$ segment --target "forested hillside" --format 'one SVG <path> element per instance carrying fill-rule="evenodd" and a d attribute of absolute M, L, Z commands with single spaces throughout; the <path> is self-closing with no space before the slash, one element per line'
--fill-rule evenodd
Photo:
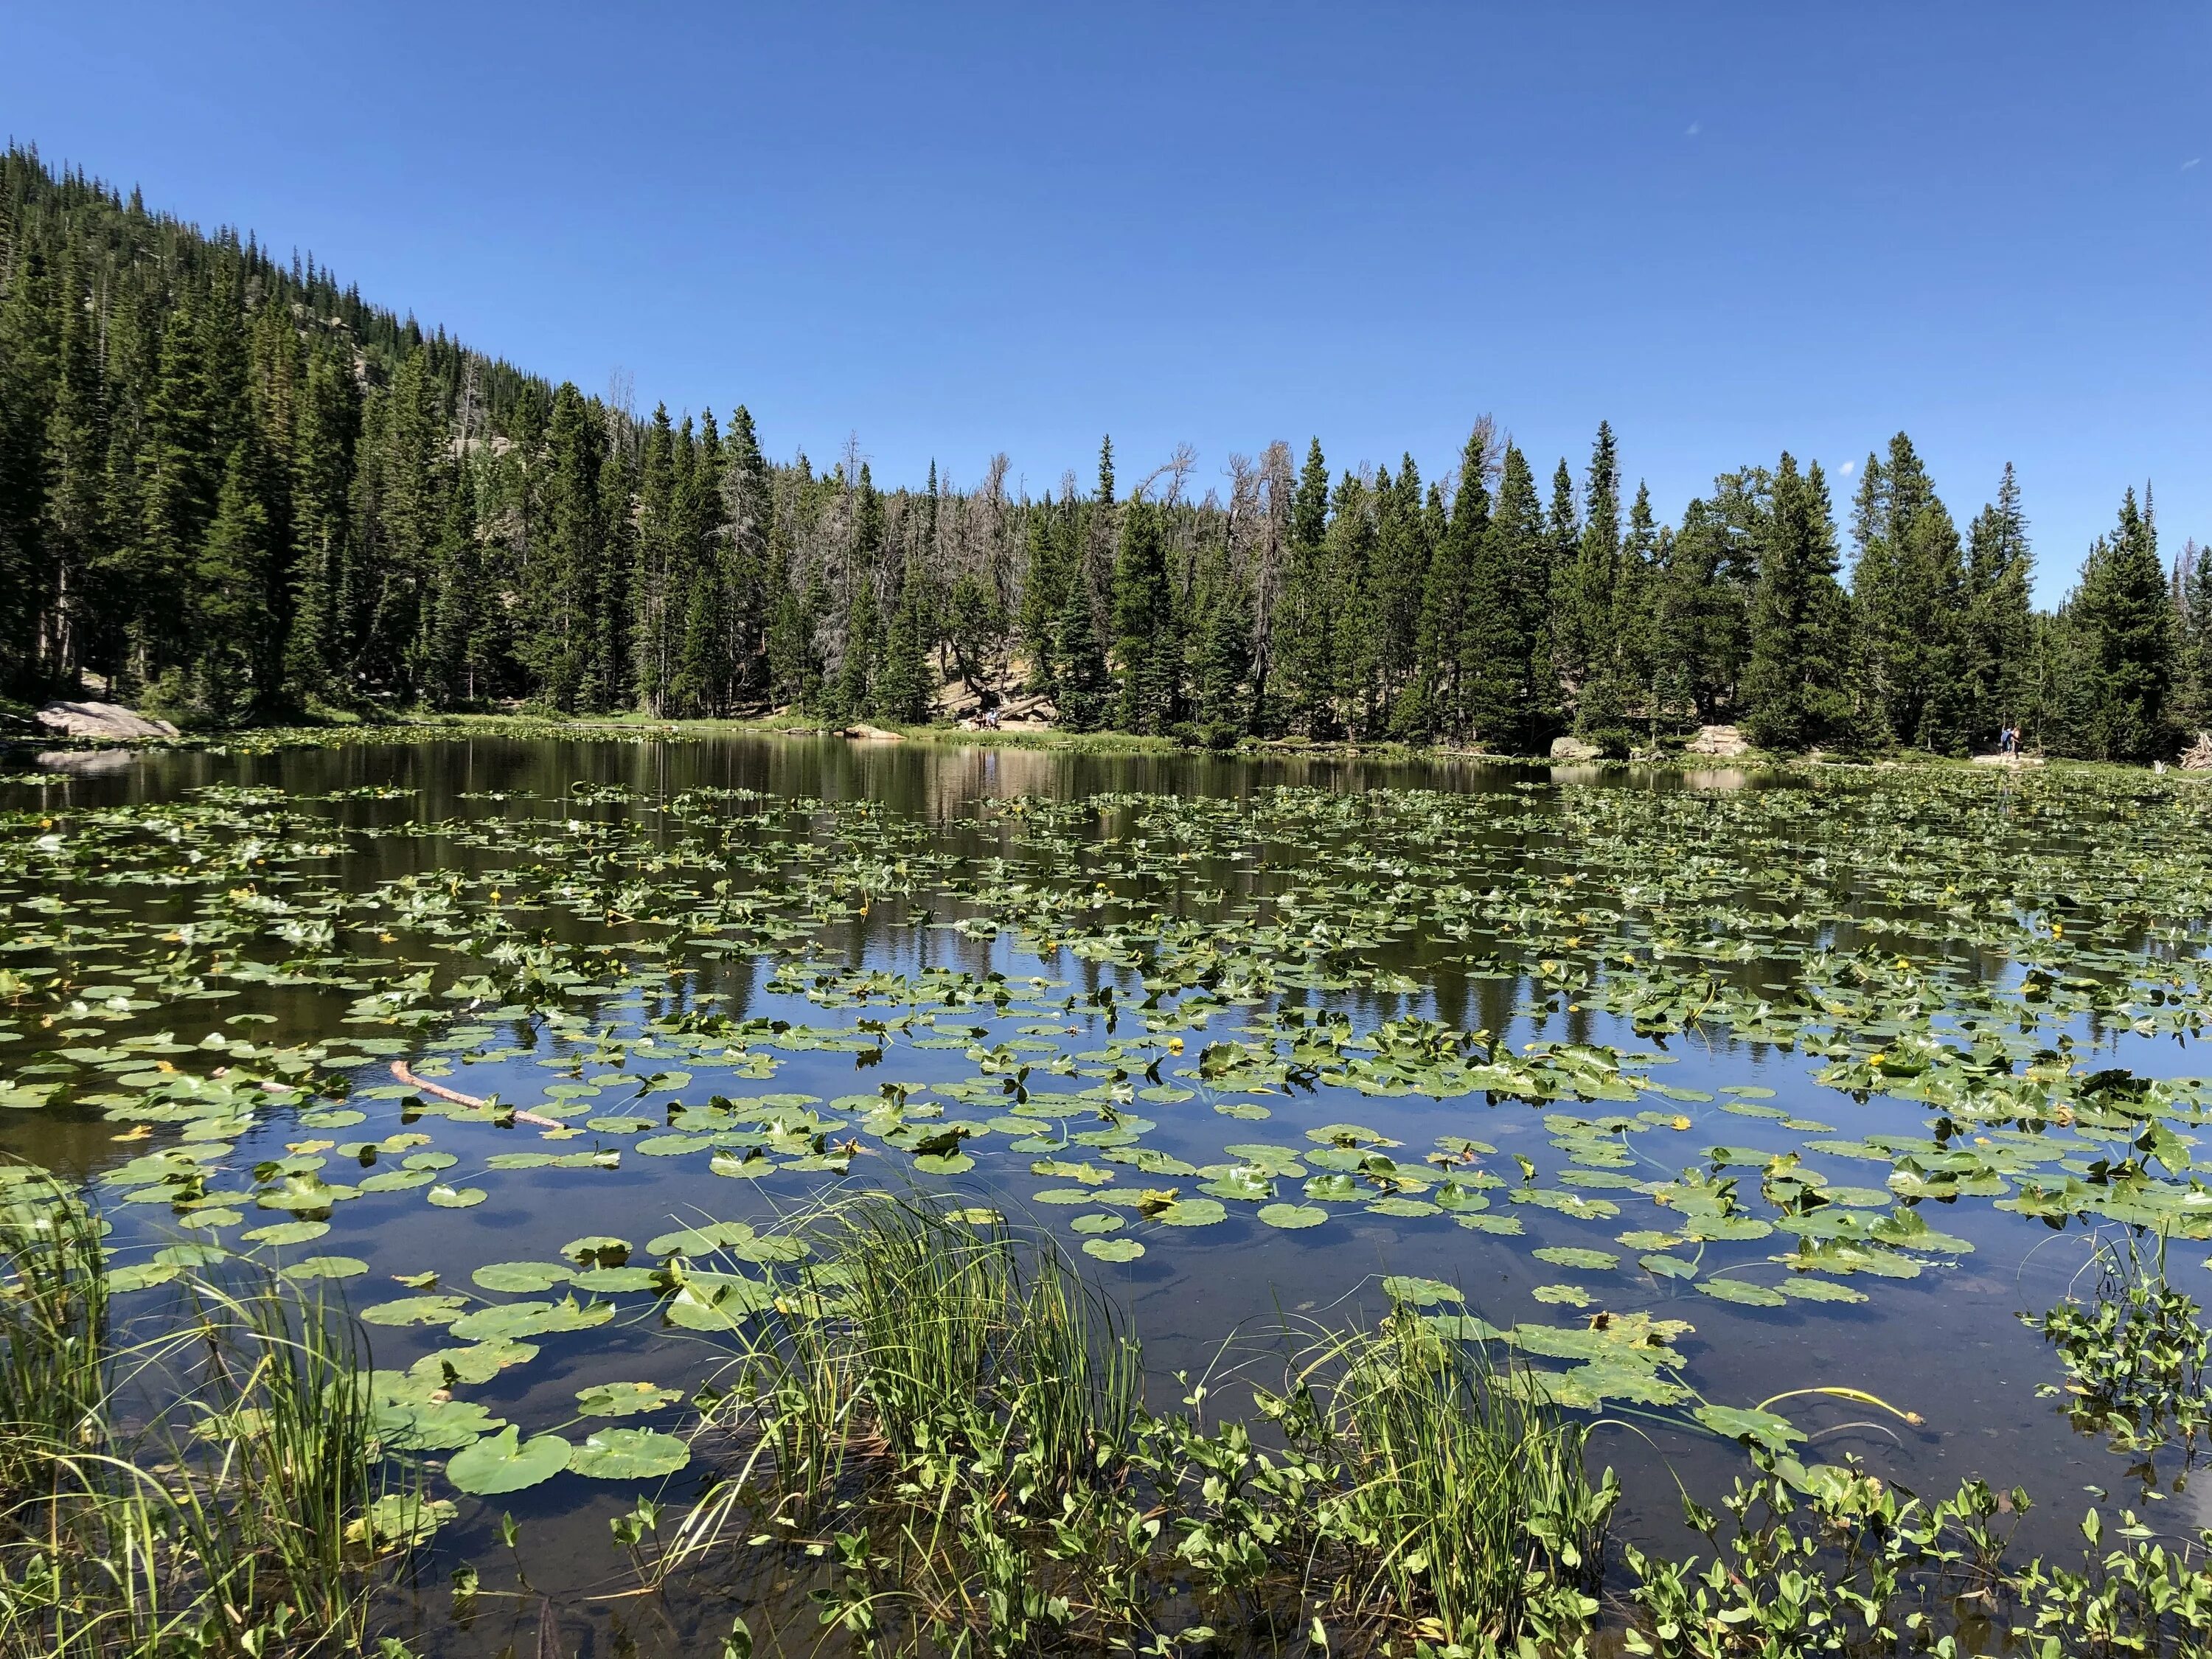
<path fill-rule="evenodd" d="M 208 235 L 20 148 L 0 158 L 0 676 L 19 697 L 64 693 L 94 676 L 116 695 L 202 724 L 238 723 L 331 708 L 472 708 L 518 702 L 565 711 L 713 716 L 796 704 L 832 718 L 927 719 L 945 681 L 1049 691 L 1062 724 L 1228 740 L 1244 733 L 1460 742 L 1526 753 L 1570 731 L 1618 751 L 1725 719 L 1771 747 L 1986 749 L 2008 721 L 2054 753 L 2148 760 L 2212 716 L 2212 549 L 2162 561 L 2149 489 L 2128 493 L 2057 614 L 2032 610 L 2029 527 L 2010 468 L 1961 530 L 1904 434 L 1866 462 L 1850 502 L 1790 455 L 1730 471 L 1665 524 L 1601 423 L 1586 465 L 1542 471 L 1484 418 L 1445 477 L 1424 480 L 1413 459 L 1332 469 L 1318 442 L 1235 457 L 1202 494 L 1188 453 L 1118 474 L 1109 441 L 1087 490 L 1072 473 L 1045 499 L 1011 495 L 1002 455 L 971 485 L 879 488 L 865 462 L 771 461 L 746 408 L 673 420 L 542 380 L 365 301 L 328 272 L 226 231 Z"/>

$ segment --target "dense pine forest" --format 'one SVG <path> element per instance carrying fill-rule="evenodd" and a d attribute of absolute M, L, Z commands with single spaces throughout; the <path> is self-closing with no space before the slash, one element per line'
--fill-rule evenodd
<path fill-rule="evenodd" d="M 1611 428 L 1600 423 L 1586 464 L 1542 468 L 1485 418 L 1445 476 L 1424 480 L 1413 459 L 1333 469 L 1318 442 L 1230 457 L 1221 485 L 1199 492 L 1192 454 L 1134 467 L 1105 443 L 1089 487 L 1072 473 L 1042 499 L 1011 492 L 1003 455 L 973 484 L 881 487 L 859 457 L 773 461 L 745 407 L 678 418 L 541 380 L 366 301 L 329 271 L 225 231 L 209 235 L 20 147 L 0 157 L 0 681 L 19 699 L 97 688 L 179 720 L 213 726 L 326 713 L 507 708 L 690 718 L 797 708 L 828 719 L 928 720 L 948 688 L 1047 692 L 1060 724 L 1230 743 L 1244 735 L 1449 742 L 1526 754 L 1568 732 L 1620 754 L 1721 720 L 1770 749 L 1986 750 L 2006 723 L 2051 753 L 2139 761 L 2163 757 L 2212 716 L 2212 547 L 2162 559 L 2150 488 L 2127 493 L 2056 613 L 2033 609 L 2030 527 L 2009 467 L 1961 530 L 1905 434 L 1866 461 L 1847 502 L 1791 454 L 1723 472 L 1671 523 L 1626 478 Z"/>

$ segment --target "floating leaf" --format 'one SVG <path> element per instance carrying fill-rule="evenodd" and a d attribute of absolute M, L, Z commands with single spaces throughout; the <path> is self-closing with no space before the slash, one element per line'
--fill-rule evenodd
<path fill-rule="evenodd" d="M 512 1425 L 455 1454 L 446 1467 L 447 1480 L 460 1491 L 477 1496 L 495 1496 L 526 1489 L 561 1474 L 570 1464 L 570 1443 L 555 1433 L 537 1436 L 526 1443 L 519 1441 L 518 1431 Z"/>
<path fill-rule="evenodd" d="M 680 1391 L 645 1382 L 599 1384 L 577 1392 L 578 1410 L 586 1416 L 623 1417 L 657 1410 L 683 1398 Z"/>
<path fill-rule="evenodd" d="M 690 1462 L 690 1451 L 684 1439 L 651 1430 L 615 1428 L 593 1431 L 568 1455 L 568 1467 L 573 1473 L 597 1479 L 627 1480 L 657 1478 L 678 1472 Z"/>

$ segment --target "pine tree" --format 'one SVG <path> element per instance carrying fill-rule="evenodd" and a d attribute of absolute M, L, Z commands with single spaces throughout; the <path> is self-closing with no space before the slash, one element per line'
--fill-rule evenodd
<path fill-rule="evenodd" d="M 1288 568 L 1282 600 L 1274 617 L 1273 678 L 1281 713 L 1291 728 L 1317 738 L 1332 734 L 1335 659 L 1334 602 L 1327 538 L 1330 492 L 1328 468 L 1317 438 L 1312 441 L 1292 498 L 1290 516 Z"/>
<path fill-rule="evenodd" d="M 45 252 L 32 246 L 13 258 L 5 294 L 0 294 L 0 676 L 21 690 L 29 690 L 37 678 L 35 639 L 40 596 L 47 566 L 40 530 L 46 483 L 45 466 L 48 422 L 56 374 L 55 308 Z"/>
<path fill-rule="evenodd" d="M 1469 723 L 1463 667 L 1474 599 L 1474 583 L 1492 518 L 1487 476 L 1492 462 L 1492 430 L 1486 419 L 1474 428 L 1462 452 L 1455 493 L 1448 519 L 1430 534 L 1431 554 L 1424 582 L 1417 653 L 1420 665 L 1420 694 L 1418 705 L 1404 720 L 1400 734 L 1412 739 L 1439 733 L 1464 734 Z"/>
<path fill-rule="evenodd" d="M 1961 696 L 1964 667 L 1961 629 L 1966 606 L 1966 576 L 1961 542 L 1907 435 L 1900 432 L 1891 440 L 1887 462 L 1878 465 L 1870 458 L 1856 505 L 1853 526 L 1860 544 L 1851 588 L 1861 653 L 1875 717 L 1891 740 L 1944 752 L 1963 751 L 1969 739 L 1971 712 Z"/>
<path fill-rule="evenodd" d="M 1107 718 L 1112 684 L 1093 617 L 1091 600 L 1085 582 L 1070 582 L 1055 634 L 1054 648 L 1060 672 L 1054 696 L 1060 725 L 1078 732 L 1097 730 Z"/>
<path fill-rule="evenodd" d="M 1496 507 L 1487 521 L 1469 572 L 1467 625 L 1462 635 L 1457 670 L 1466 732 L 1471 739 L 1498 752 L 1533 752 L 1548 742 L 1553 707 L 1550 643 L 1547 624 L 1552 563 L 1549 544 L 1532 471 L 1520 449 L 1509 443 L 1505 448 Z"/>
<path fill-rule="evenodd" d="M 277 665 L 265 597 L 276 549 L 267 507 L 265 466 L 250 434 L 234 444 L 219 489 L 217 507 L 191 570 L 190 646 L 192 654 L 185 708 L 212 725 L 230 725 L 242 721 L 274 688 L 270 678 Z"/>
<path fill-rule="evenodd" d="M 95 325 L 73 259 L 64 264 L 58 289 L 61 313 L 52 389 L 42 460 L 44 494 L 37 538 L 46 571 L 31 587 L 40 606 L 30 650 L 40 678 L 71 680 L 81 659 L 77 632 L 93 601 L 91 581 L 106 553 L 105 471 L 108 447 L 106 393 L 98 361 Z"/>
<path fill-rule="evenodd" d="M 1181 646 L 1167 567 L 1160 507 L 1152 501 L 1137 497 L 1124 505 L 1121 514 L 1121 536 L 1115 566 L 1115 655 L 1121 679 L 1115 724 L 1123 731 L 1162 734 L 1180 716 Z"/>
<path fill-rule="evenodd" d="M 2172 617 L 2166 574 L 2157 552 L 2154 520 L 2138 506 L 2131 488 L 2125 495 L 2115 530 L 2097 542 L 2085 563 L 2069 611 L 2084 639 L 2093 677 L 2087 688 L 2087 742 L 2094 758 L 2146 762 L 2172 746 L 2166 706 L 2173 670 Z"/>
<path fill-rule="evenodd" d="M 1832 509 L 1824 477 L 1817 464 L 1802 476 L 1792 456 L 1784 453 L 1773 478 L 1750 618 L 1750 658 L 1743 684 L 1746 734 L 1760 747 L 1788 751 L 1845 740 L 1851 730 L 1852 712 L 1847 686 L 1850 645 L 1850 601 L 1835 578 L 1839 565 Z"/>
<path fill-rule="evenodd" d="M 894 609 L 884 647 L 881 672 L 876 694 L 877 710 L 884 719 L 915 725 L 928 720 L 930 711 L 931 677 L 929 673 L 927 580 L 919 559 L 908 562 L 898 602 Z"/>
<path fill-rule="evenodd" d="M 1969 528 L 1960 666 L 1966 726 L 1974 743 L 1991 742 L 2001 727 L 2020 726 L 2025 714 L 2028 682 L 2028 656 L 2033 637 L 2031 604 L 2033 561 L 2014 468 L 2007 463 L 1995 502 L 1985 506 Z"/>
<path fill-rule="evenodd" d="M 2200 544 L 2192 539 L 2186 544 L 2177 567 L 2177 643 L 2174 685 L 2177 717 L 2186 734 L 2196 735 L 2212 728 L 2212 544 Z"/>

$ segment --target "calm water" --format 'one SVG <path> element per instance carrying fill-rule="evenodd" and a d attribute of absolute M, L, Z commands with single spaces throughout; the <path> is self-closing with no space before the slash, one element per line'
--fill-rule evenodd
<path fill-rule="evenodd" d="M 1726 791 L 1761 787 L 1751 777 L 1206 757 L 1103 757 L 1036 751 L 738 738 L 702 742 L 469 740 L 405 746 L 103 757 L 58 787 L 0 795 L 9 808 L 70 816 L 198 801 L 210 787 L 281 791 L 292 799 L 385 790 L 297 808 L 328 823 L 327 852 L 272 851 L 268 868 L 296 868 L 319 890 L 394 893 L 405 878 L 514 872 L 518 892 L 555 883 L 562 865 L 452 832 L 485 820 L 638 823 L 650 844 L 674 848 L 695 828 L 661 810 L 688 791 L 757 792 L 730 811 L 757 815 L 796 798 L 821 804 L 814 854 L 799 836 L 792 868 L 850 854 L 851 803 L 874 803 L 870 836 L 969 872 L 1021 847 L 982 802 L 1135 793 L 1249 802 L 1283 785 L 1351 794 L 1408 788 L 1506 794 L 1538 809 L 1589 789 Z M 1741 1405 L 1819 1383 L 1860 1388 L 1922 1413 L 1920 1430 L 1828 1401 L 1796 1413 L 1824 1457 L 1855 1451 L 1885 1475 L 1932 1494 L 1971 1476 L 2026 1486 L 2045 1501 L 2029 1525 L 2058 1539 L 2096 1487 L 2124 1493 L 2124 1462 L 2073 1432 L 2034 1389 L 2057 1375 L 2050 1351 L 2016 1316 L 2051 1304 L 2086 1259 L 2079 1244 L 1970 1199 L 1926 1209 L 1974 1251 L 1909 1282 L 1863 1280 L 1864 1304 L 1738 1307 L 1659 1281 L 1604 1304 L 1690 1320 L 1687 1381 L 1711 1401 Z M 1224 1338 L 1268 1330 L 1281 1311 L 1333 1321 L 1380 1311 L 1379 1273 L 1418 1274 L 1455 1284 L 1493 1322 L 1577 1316 L 1531 1300 L 1535 1288 L 1570 1277 L 1530 1255 L 1544 1244 L 1605 1248 L 1638 1218 L 1583 1219 L 1528 1206 L 1522 1237 L 1488 1237 L 1440 1216 L 1340 1214 L 1306 1232 L 1274 1231 L 1235 1206 L 1219 1225 L 1146 1232 L 1147 1255 L 1122 1265 L 1077 1258 L 1128 1310 L 1158 1374 L 1215 1364 Z M 430 1119 L 420 1125 L 489 1197 L 470 1209 L 431 1208 L 415 1190 L 338 1203 L 313 1250 L 359 1257 L 370 1271 L 343 1285 L 356 1307 L 404 1293 L 392 1278 L 434 1269 L 457 1291 L 483 1263 L 553 1259 L 579 1235 L 644 1239 L 701 1217 L 756 1218 L 793 1207 L 834 1176 L 721 1179 L 699 1158 L 625 1155 L 618 1169 L 483 1170 L 486 1157 L 537 1147 L 532 1131 Z M 403 1635 L 439 1652 L 537 1651 L 542 1631 L 565 1653 L 691 1652 L 755 1587 L 705 1586 L 658 1600 L 597 1599 L 628 1586 L 606 1528 L 629 1489 L 568 1474 L 503 1500 L 470 1501 L 422 1561 Z M 604 1024 L 678 1011 L 842 1026 L 884 1009 L 822 1007 L 776 973 L 776 962 L 1044 978 L 1085 998 L 1109 981 L 1141 998 L 1135 974 L 918 922 L 911 898 L 854 905 L 768 955 L 714 955 L 677 937 L 666 961 L 684 974 L 571 1006 Z M 413 1029 L 349 1024 L 357 990 L 248 985 L 219 1000 L 178 1000 L 94 1019 L 84 1043 L 168 1030 L 187 1044 L 222 1028 L 270 1043 L 398 1036 L 412 1059 L 448 1044 L 453 1088 L 530 1105 L 558 1074 L 538 1060 L 579 1045 L 532 1017 L 489 1019 L 469 1006 Z M 1350 1120 L 1403 1143 L 1412 1158 L 1443 1134 L 1486 1140 L 1509 1176 L 1514 1152 L 1554 1165 L 1546 1112 L 1615 1109 L 1368 1096 L 1327 1086 L 1274 1099 L 1267 1122 L 1225 1120 L 1197 1101 L 1140 1106 L 1156 1122 L 1144 1145 L 1196 1165 L 1219 1162 L 1227 1142 L 1299 1142 L 1310 1127 Z M 658 1331 L 648 1297 L 628 1296 L 611 1325 L 536 1340 L 542 1352 L 468 1395 L 526 1428 L 568 1421 L 576 1390 L 602 1381 L 703 1382 L 719 1361 L 711 1345 Z M 1440 966 L 1419 932 L 1396 934 L 1364 954 L 1410 975 L 1411 990 L 1300 996 L 1367 1023 L 1415 1013 L 1524 1042 L 1540 1035 L 1652 1048 L 1606 1015 L 1526 1012 L 1527 984 Z M 1590 1450 L 1627 1480 L 1617 1531 L 1647 1543 L 1685 1547 L 1668 1468 L 1709 1498 L 1744 1466 L 1738 1449 L 1684 1428 L 1677 1414 L 1621 1408 L 1600 1422 Z M 1810 1081 L 1820 1063 L 1790 1051 L 1688 1036 L 1668 1040 L 1666 1083 L 1689 1091 L 1756 1085 L 1778 1109 L 1865 1134 L 1923 1133 L 1926 1108 L 1877 1098 L 1862 1105 Z M 781 1053 L 772 1082 L 708 1075 L 651 1091 L 650 1110 L 746 1090 L 838 1098 L 975 1075 L 962 1052 L 899 1047 L 876 1059 L 846 1049 Z M 125 1141 L 97 1109 L 75 1106 L 0 1115 L 0 1146 L 88 1180 L 170 1139 L 169 1129 Z M 403 1127 L 380 1053 L 357 1071 L 360 1126 L 317 1133 L 282 1103 L 266 1106 L 223 1162 L 240 1175 L 306 1141 L 379 1138 Z M 1158 890 L 1159 915 L 1189 917 L 1276 885 L 1295 847 L 1204 860 Z M 972 1171 L 929 1178 L 1021 1214 L 1043 1185 L 1000 1138 L 975 1140 Z M 1712 1141 L 1785 1151 L 1805 1134 L 1694 1104 L 1671 1174 Z M 117 927 L 190 919 L 199 896 L 131 886 L 99 895 Z M 165 1206 L 114 1204 L 118 1254 L 178 1237 Z M 668 939 L 553 904 L 533 921 L 568 940 Z M 371 1328 L 376 1364 L 396 1370 L 447 1342 L 438 1328 Z M 489 1591 L 465 1627 L 447 1621 L 447 1572 L 475 1559 Z M 522 1524 L 520 1586 L 495 1534 L 502 1509 Z M 2128 1063 L 2166 1073 L 2187 1068 L 2185 1054 L 2145 1043 Z M 386 954 L 441 962 L 402 920 Z M 611 1085 L 605 1111 L 648 1110 L 628 1085 Z M 1074 1050 L 1101 1040 L 1087 1007 L 1069 1025 Z M 2194 1488 L 2171 1498 L 2163 1524 L 2194 1517 Z M 356 917 L 337 949 L 379 954 Z M 850 1179 L 891 1177 L 888 1163 L 860 1158 Z M 1865 1164 L 1834 1166 L 1836 1180 L 1879 1183 Z M 122 947 L 87 953 L 118 969 L 137 965 Z M 993 1023 L 994 1036 L 1040 1016 L 1021 1010 Z M 1067 1212 L 1034 1211 L 1065 1239 Z M 53 958 L 33 946 L 11 958 L 24 966 Z M 1102 815 L 1081 836 L 1114 833 Z"/>

